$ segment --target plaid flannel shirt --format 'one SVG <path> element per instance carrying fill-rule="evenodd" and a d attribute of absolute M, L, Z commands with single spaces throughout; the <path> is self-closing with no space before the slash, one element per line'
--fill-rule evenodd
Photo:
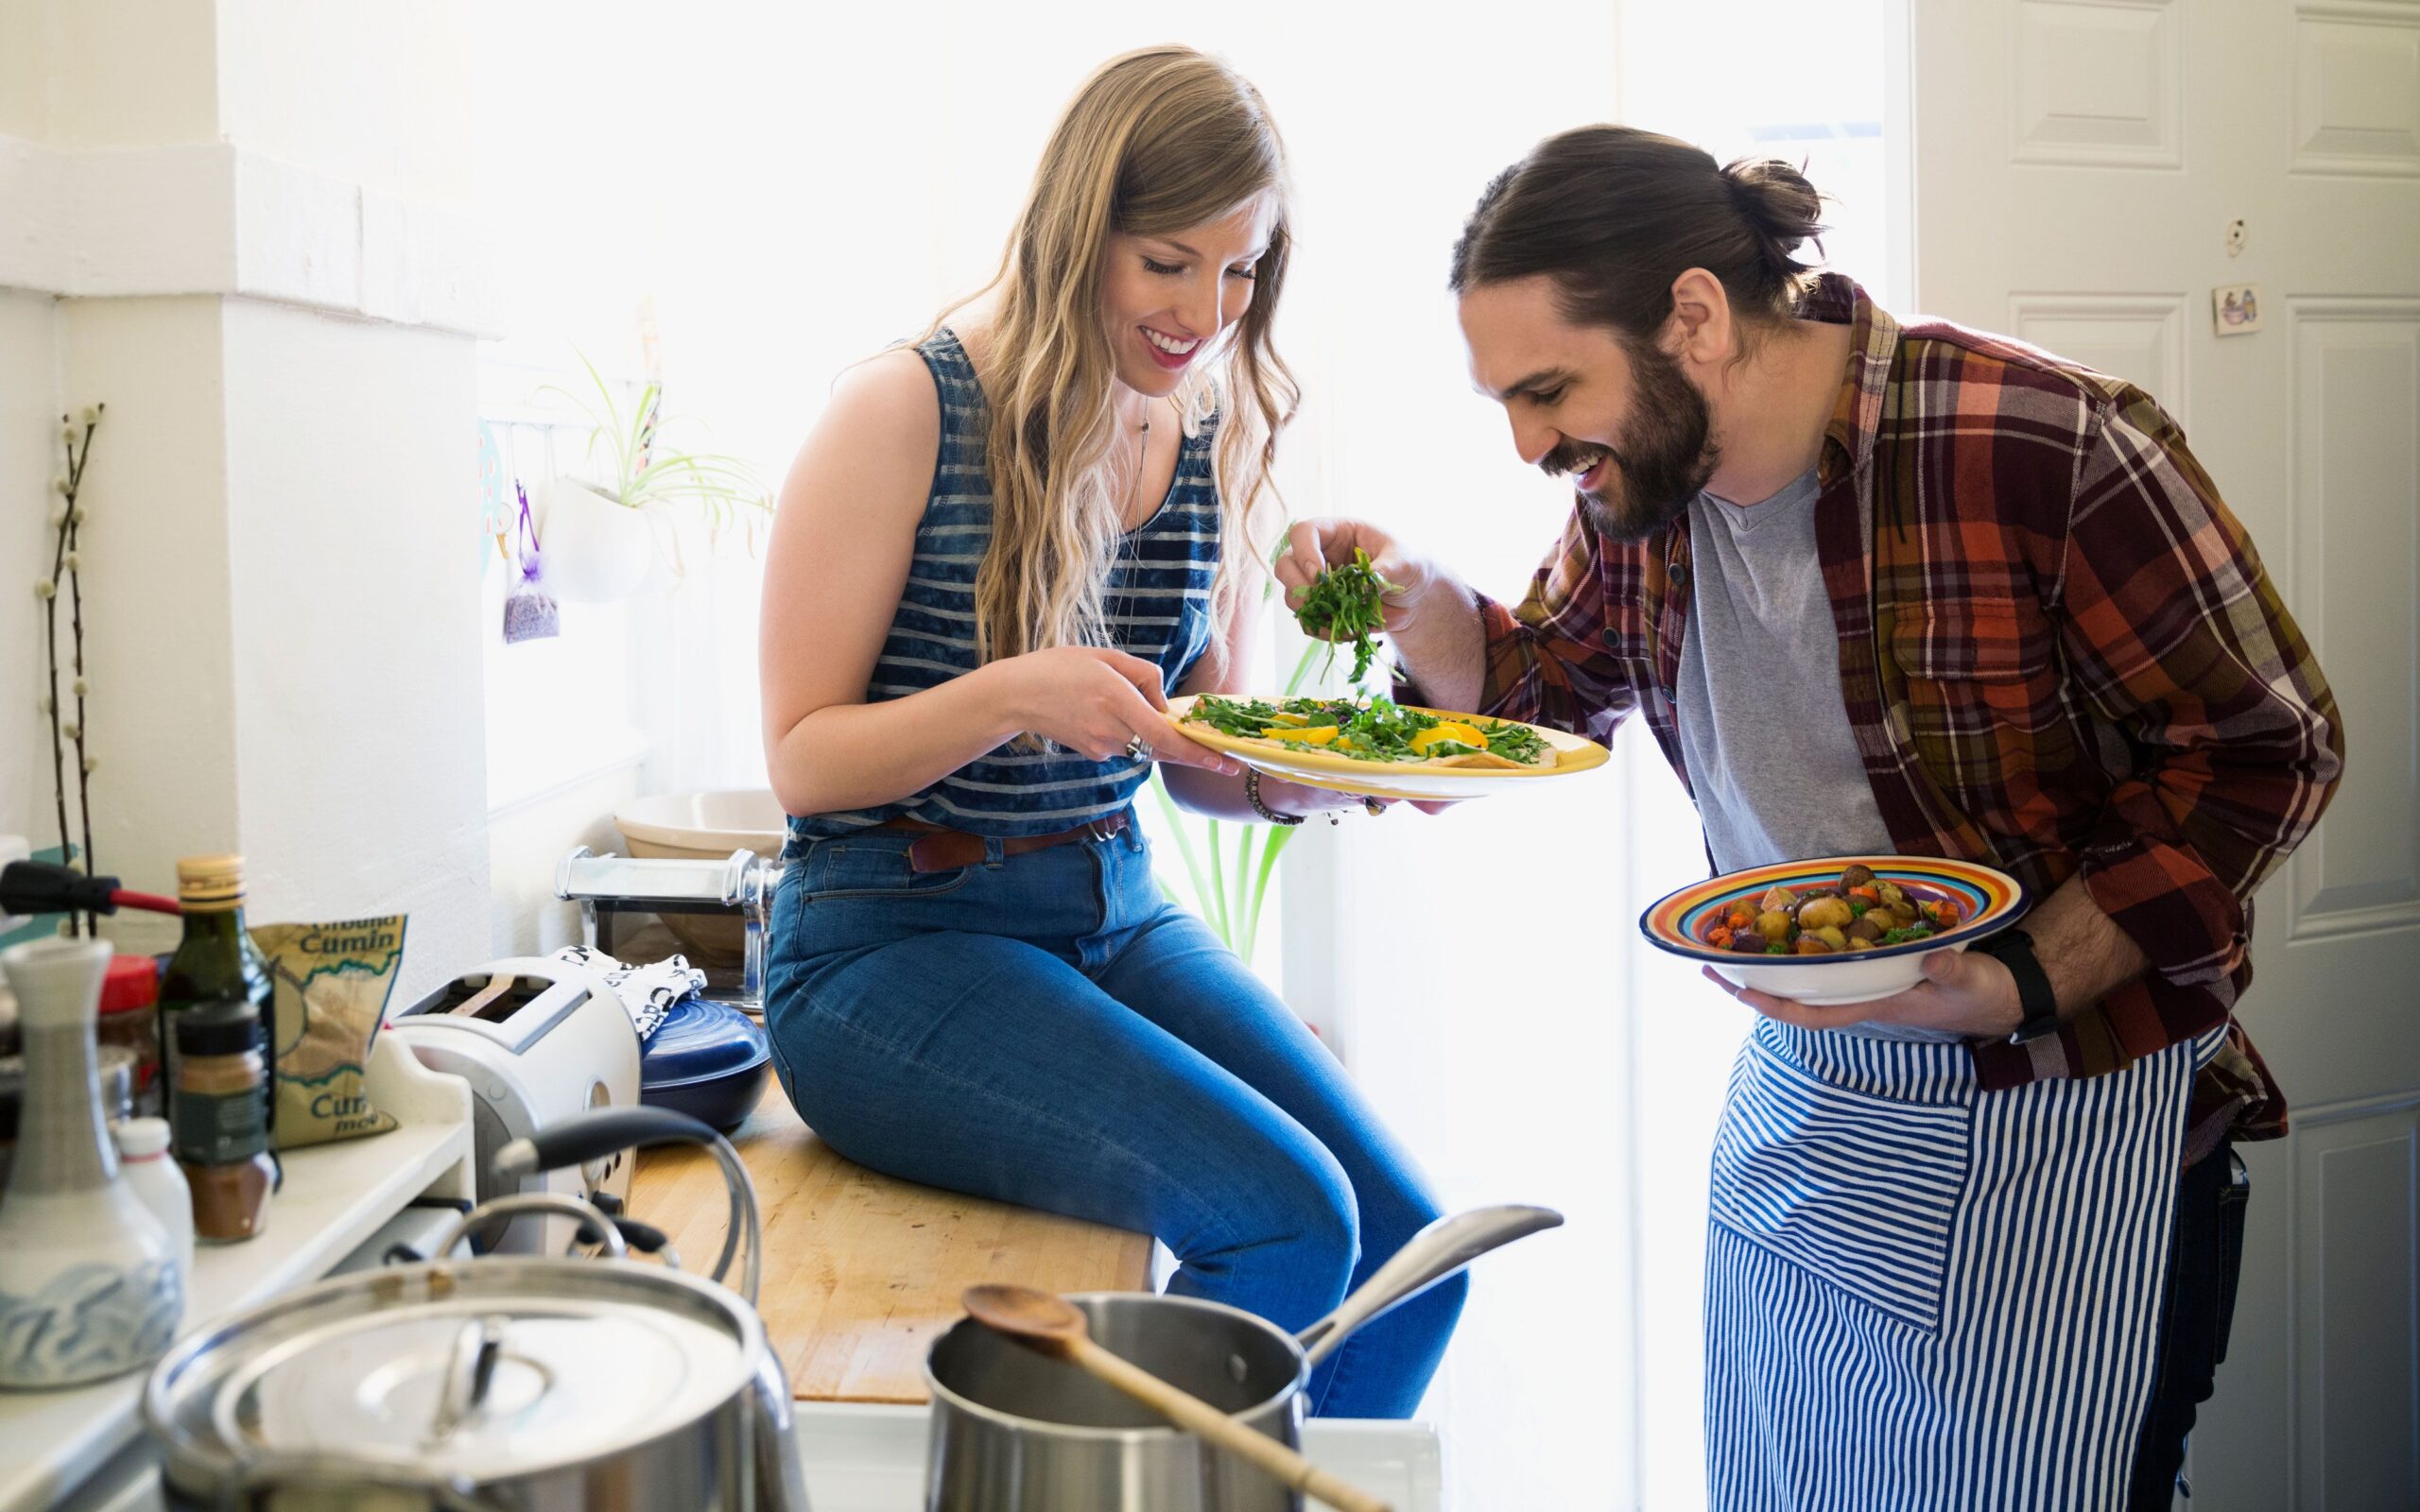
<path fill-rule="evenodd" d="M 2342 731 L 2330 690 L 2248 540 L 2170 418 L 2140 389 L 2011 340 L 1936 321 L 1901 327 L 1851 281 L 1832 274 L 1809 287 L 1800 318 L 1853 327 L 1852 354 L 1819 461 L 1818 544 L 1839 637 L 1841 694 L 1880 811 L 1897 850 L 1995 864 L 2042 896 L 2080 871 L 2094 901 L 2149 958 L 2149 970 L 2028 1046 L 1976 1041 L 1972 1051 L 1985 1089 L 2103 1074 L 2224 1022 L 2250 979 L 2251 894 L 2320 818 L 2342 771 Z M 1688 620 L 1690 536 L 1683 520 L 1633 545 L 1602 540 L 1578 509 L 1517 610 L 1480 597 L 1487 649 L 1482 712 L 1606 738 L 1628 713 L 1642 711 L 1667 758 L 1688 784 L 1675 720 L 1681 644 Z M 2196 1088 L 2190 1159 L 2228 1133 L 2252 1140 L 2284 1133 L 2285 1101 L 2239 1027 Z"/>

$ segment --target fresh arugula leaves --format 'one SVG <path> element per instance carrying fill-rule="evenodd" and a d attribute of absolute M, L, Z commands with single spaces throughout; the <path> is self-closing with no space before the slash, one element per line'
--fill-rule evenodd
<path fill-rule="evenodd" d="M 1489 752 L 1530 765 L 1538 765 L 1547 754 L 1547 743 L 1538 731 L 1526 725 L 1498 722 L 1485 725 L 1473 721 L 1487 733 Z"/>
<path fill-rule="evenodd" d="M 1353 683 L 1357 687 L 1366 677 L 1376 654 L 1373 637 L 1383 627 L 1383 594 L 1394 588 L 1374 570 L 1365 550 L 1356 547 L 1354 562 L 1329 566 L 1311 583 L 1296 616 L 1304 630 L 1336 644 L 1350 643 L 1354 649 Z"/>
<path fill-rule="evenodd" d="M 1413 750 L 1412 738 L 1443 722 L 1438 716 L 1401 707 L 1384 696 L 1362 700 L 1293 697 L 1272 702 L 1206 696 L 1197 698 L 1184 717 L 1233 737 L 1271 739 L 1290 748 L 1325 750 L 1361 760 L 1403 762 L 1478 752 L 1478 747 L 1454 740 L 1434 741 L 1424 750 Z M 1528 725 L 1472 719 L 1464 721 L 1487 733 L 1487 752 L 1537 765 L 1546 754 L 1547 742 Z M 1328 737 L 1322 732 L 1332 726 L 1338 733 Z M 1306 734 L 1314 730 L 1323 733 L 1313 739 Z"/>
<path fill-rule="evenodd" d="M 1234 737 L 1257 737 L 1270 726 L 1279 722 L 1280 707 L 1261 700 L 1236 700 L 1215 696 L 1206 696 L 1197 699 L 1185 716 L 1186 721 L 1205 723 L 1220 733 Z M 1302 703 L 1309 700 L 1288 699 L 1288 704 Z"/>

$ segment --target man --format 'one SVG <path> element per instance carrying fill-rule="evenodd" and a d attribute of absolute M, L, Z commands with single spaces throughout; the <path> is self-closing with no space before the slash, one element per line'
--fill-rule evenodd
<path fill-rule="evenodd" d="M 2243 1183 L 2229 1141 L 2282 1134 L 2285 1106 L 2230 1012 L 2249 979 L 2250 895 L 2319 818 L 2342 771 L 2342 735 L 2330 692 L 2246 538 L 2167 414 L 2135 387 L 2007 339 L 1936 322 L 1902 327 L 1844 277 L 1809 278 L 1795 250 L 1821 230 L 1812 186 L 1779 163 L 1717 163 L 1690 145 L 1626 129 L 1590 128 L 1549 139 L 1488 187 L 1455 249 L 1451 280 L 1478 387 L 1505 406 L 1522 459 L 1577 480 L 1576 510 L 1518 610 L 1506 610 L 1366 522 L 1298 524 L 1278 574 L 1296 597 L 1320 567 L 1366 548 L 1392 584 L 1386 627 L 1422 703 L 1542 722 L 1599 737 L 1638 711 L 1698 802 L 1716 869 L 1843 853 L 1937 853 L 1991 863 L 2021 878 L 2038 902 L 2021 927 L 1972 951 L 1929 955 L 1920 986 L 1875 1003 L 1821 1008 L 1733 989 L 1762 1015 L 1741 1054 L 1715 1149 L 1706 1326 L 1710 1485 L 1717 1507 L 2167 1507 L 2191 1419 L 2221 1352 Z"/>

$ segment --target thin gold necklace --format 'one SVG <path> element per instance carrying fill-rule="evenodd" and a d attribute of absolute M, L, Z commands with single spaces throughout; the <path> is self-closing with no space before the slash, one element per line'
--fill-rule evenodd
<path fill-rule="evenodd" d="M 1139 507 L 1142 482 L 1148 467 L 1149 436 L 1150 427 L 1148 402 L 1140 426 L 1137 456 L 1127 515 L 1130 521 Z"/>

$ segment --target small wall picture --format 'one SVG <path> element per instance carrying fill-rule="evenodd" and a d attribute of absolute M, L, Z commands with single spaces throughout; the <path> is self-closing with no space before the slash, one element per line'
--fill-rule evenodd
<path fill-rule="evenodd" d="M 2247 284 L 2213 288 L 2213 318 L 2216 334 L 2222 336 L 2248 334 L 2261 329 L 2261 318 L 2256 285 Z"/>

